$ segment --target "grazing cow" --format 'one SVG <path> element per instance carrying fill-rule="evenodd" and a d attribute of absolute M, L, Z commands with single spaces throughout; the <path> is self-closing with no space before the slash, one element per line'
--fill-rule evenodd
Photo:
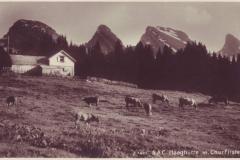
<path fill-rule="evenodd" d="M 147 103 L 143 103 L 141 104 L 145 110 L 146 114 L 149 116 L 153 115 L 152 114 L 152 108 L 151 104 Z"/>
<path fill-rule="evenodd" d="M 92 105 L 90 104 L 95 104 L 97 107 L 99 102 L 99 97 L 95 96 L 96 97 L 89 97 L 83 98 L 83 102 L 84 101 L 90 106 Z"/>
<path fill-rule="evenodd" d="M 139 106 L 140 107 L 141 107 L 141 103 L 140 99 L 130 96 L 126 96 L 125 99 L 127 109 L 129 106 L 129 104 L 131 104 L 135 107 Z"/>
<path fill-rule="evenodd" d="M 98 117 L 94 115 L 89 113 L 79 112 L 75 114 L 75 124 L 77 128 L 77 125 L 79 122 L 80 121 L 86 122 L 87 123 L 95 121 L 95 122 L 99 122 L 99 118 Z"/>
<path fill-rule="evenodd" d="M 228 98 L 226 97 L 211 97 L 208 102 L 210 103 L 208 104 L 215 103 L 222 102 L 226 104 L 227 106 L 228 102 Z"/>
<path fill-rule="evenodd" d="M 190 98 L 186 98 L 180 97 L 179 100 L 179 106 L 180 108 L 184 108 L 185 105 L 189 105 L 195 107 L 195 109 L 197 109 L 197 105 L 195 100 Z"/>
<path fill-rule="evenodd" d="M 153 103 L 154 103 L 158 100 L 162 101 L 163 102 L 169 103 L 169 100 L 167 96 L 165 95 L 160 95 L 153 93 L 152 95 Z"/>
<path fill-rule="evenodd" d="M 6 102 L 8 106 L 11 105 L 15 105 L 17 102 L 17 97 L 11 96 L 9 96 L 6 100 Z"/>

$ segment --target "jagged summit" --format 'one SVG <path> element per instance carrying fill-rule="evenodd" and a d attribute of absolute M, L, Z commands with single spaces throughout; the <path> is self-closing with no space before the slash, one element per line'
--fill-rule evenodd
<path fill-rule="evenodd" d="M 173 51 L 176 51 L 181 48 L 184 48 L 187 43 L 187 42 L 191 41 L 187 34 L 181 31 L 177 30 L 167 27 L 155 26 L 157 27 L 148 26 L 146 29 L 145 33 L 143 34 L 141 38 L 141 42 L 145 45 L 151 45 L 155 53 L 160 49 L 158 48 L 163 48 L 164 45 L 171 47 Z"/>
<path fill-rule="evenodd" d="M 86 43 L 87 48 L 91 48 L 95 46 L 98 42 L 99 43 L 101 50 L 104 54 L 107 54 L 115 50 L 114 49 L 114 48 L 117 41 L 120 41 L 122 43 L 120 39 L 112 32 L 110 28 L 105 25 L 99 25 L 96 32 L 95 33 L 91 39 L 89 40 L 87 44 Z"/>

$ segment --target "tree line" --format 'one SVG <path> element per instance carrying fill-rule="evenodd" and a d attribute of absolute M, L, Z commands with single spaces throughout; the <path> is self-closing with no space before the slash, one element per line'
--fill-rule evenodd
<path fill-rule="evenodd" d="M 201 43 L 194 42 L 188 43 L 184 49 L 180 49 L 175 54 L 170 47 L 165 46 L 156 53 L 153 52 L 152 48 L 148 45 L 144 45 L 140 42 L 134 47 L 128 46 L 124 49 L 120 42 L 116 42 L 115 49 L 113 52 L 106 55 L 103 54 L 98 43 L 86 53 L 86 49 L 82 45 L 79 56 L 82 61 L 76 67 L 77 75 L 82 76 L 94 76 L 106 78 L 112 80 L 119 80 L 137 84 L 137 85 L 142 88 L 184 90 L 205 92 L 214 95 L 221 95 L 234 96 L 240 93 L 240 54 L 231 58 L 215 53 L 208 52 L 206 46 Z"/>
<path fill-rule="evenodd" d="M 158 52 L 154 53 L 150 45 L 143 45 L 140 41 L 135 47 L 131 46 L 123 47 L 120 41 L 117 41 L 115 45 L 115 49 L 112 53 L 104 54 L 101 50 L 99 42 L 93 47 L 87 49 L 84 44 L 79 46 L 71 43 L 69 45 L 65 36 L 61 36 L 55 41 L 46 36 L 46 42 L 41 48 L 47 55 L 51 55 L 58 50 L 63 49 L 70 53 L 77 61 L 75 67 L 76 75 L 81 77 L 92 76 L 100 77 L 109 79 L 123 81 L 137 84 L 141 88 L 167 89 L 180 90 L 186 90 L 206 92 L 212 94 L 226 95 L 233 96 L 240 93 L 240 85 L 238 84 L 240 81 L 240 54 L 231 59 L 228 57 L 222 56 L 218 54 L 208 52 L 206 46 L 201 43 L 193 42 L 188 43 L 184 49 L 180 49 L 175 54 L 169 46 L 160 47 Z M 11 61 L 9 55 L 0 47 L 0 69 L 6 66 L 11 66 Z"/>

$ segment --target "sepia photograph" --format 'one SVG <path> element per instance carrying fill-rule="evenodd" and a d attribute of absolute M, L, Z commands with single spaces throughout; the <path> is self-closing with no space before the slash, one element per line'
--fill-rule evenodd
<path fill-rule="evenodd" d="M 34 1 L 0 1 L 0 158 L 152 158 L 240 158 L 240 2 L 172 2 L 168 1 L 148 2 L 135 1 L 123 2 L 97 1 L 93 2 L 73 1 Z"/>

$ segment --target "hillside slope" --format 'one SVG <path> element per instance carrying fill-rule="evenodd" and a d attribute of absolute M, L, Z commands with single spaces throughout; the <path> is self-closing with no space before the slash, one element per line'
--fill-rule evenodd
<path fill-rule="evenodd" d="M 211 150 L 240 149 L 240 128 L 239 124 L 240 120 L 240 109 L 239 105 L 232 102 L 226 106 L 224 104 L 212 105 L 207 104 L 208 96 L 197 93 L 189 93 L 174 91 L 146 90 L 117 85 L 111 85 L 100 82 L 89 82 L 81 80 L 76 80 L 45 77 L 0 77 L 0 97 L 1 101 L 0 106 L 0 157 L 126 157 L 235 157 L 240 157 L 240 155 L 217 155 L 210 152 Z M 124 98 L 127 95 L 131 95 L 141 98 L 144 102 L 152 103 L 151 96 L 152 93 L 163 93 L 169 96 L 170 100 L 170 105 L 159 103 L 153 105 L 153 116 L 148 118 L 142 108 L 134 108 L 126 109 Z M 81 122 L 79 129 L 76 129 L 74 123 L 74 112 L 79 111 L 96 114 L 100 119 L 99 123 L 93 122 L 88 125 Z M 183 111 L 179 110 L 178 105 L 178 98 L 181 96 L 186 96 L 194 98 L 200 104 L 198 110 L 188 107 Z M 81 100 L 85 96 L 100 95 L 101 101 L 98 107 L 94 106 L 90 107 Z M 5 103 L 5 98 L 10 95 L 19 96 L 20 101 L 17 106 L 11 106 L 8 108 Z M 188 154 L 181 155 L 182 152 L 170 152 L 172 151 L 186 151 Z M 205 156 L 201 151 L 209 151 Z M 197 154 L 193 151 L 199 151 Z"/>

